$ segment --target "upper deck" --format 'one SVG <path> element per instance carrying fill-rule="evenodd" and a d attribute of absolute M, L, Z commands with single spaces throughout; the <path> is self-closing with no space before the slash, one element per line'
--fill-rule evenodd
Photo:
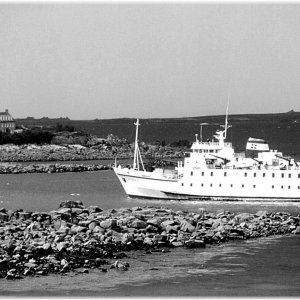
<path fill-rule="evenodd" d="M 195 153 L 218 153 L 223 150 L 224 151 L 228 151 L 230 148 L 233 152 L 232 143 L 225 143 L 222 145 L 218 142 L 201 142 L 197 141 L 195 142 L 194 142 L 191 148 L 192 152 Z"/>

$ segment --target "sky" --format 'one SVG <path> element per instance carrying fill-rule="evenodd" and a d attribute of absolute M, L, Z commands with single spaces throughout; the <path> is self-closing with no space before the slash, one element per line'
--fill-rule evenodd
<path fill-rule="evenodd" d="M 156 118 L 187 117 L 224 114 L 229 97 L 229 114 L 286 112 L 292 110 L 300 112 L 300 4 L 266 3 L 177 3 L 100 3 L 7 3 L 1 2 L 0 10 L 0 111 L 8 110 L 14 118 L 68 117 L 75 120 L 118 118 Z"/>

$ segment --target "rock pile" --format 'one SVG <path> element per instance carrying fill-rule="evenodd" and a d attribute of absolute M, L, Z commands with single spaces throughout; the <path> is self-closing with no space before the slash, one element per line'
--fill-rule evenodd
<path fill-rule="evenodd" d="M 129 266 L 123 259 L 127 256 L 125 252 L 132 250 L 142 249 L 149 253 L 175 247 L 201 248 L 209 244 L 217 244 L 230 240 L 256 238 L 271 235 L 291 233 L 300 234 L 299 216 L 292 216 L 285 212 L 269 213 L 261 210 L 255 214 L 244 213 L 234 214 L 227 211 L 220 211 L 216 213 L 209 213 L 202 209 L 194 213 L 154 207 L 139 207 L 103 210 L 97 206 L 84 207 L 82 202 L 68 201 L 61 204 L 59 209 L 49 212 L 28 212 L 20 210 L 14 212 L 4 209 L 0 209 L 0 277 L 8 279 L 18 279 L 31 275 L 46 275 L 50 273 L 65 273 L 73 270 L 84 273 L 90 268 L 97 268 L 105 272 L 112 268 L 127 270 Z M 118 260 L 112 263 L 111 259 Z"/>
<path fill-rule="evenodd" d="M 37 161 L 41 162 L 52 161 L 69 161 L 92 160 L 103 160 L 114 159 L 116 155 L 118 159 L 128 159 L 133 157 L 133 148 L 117 145 L 110 147 L 96 146 L 86 147 L 78 145 L 68 145 L 64 146 L 56 145 L 46 145 L 40 146 L 28 144 L 19 146 L 13 145 L 0 145 L 0 161 L 5 162 L 32 162 Z M 186 149 L 167 147 L 150 147 L 146 150 L 141 148 L 142 157 L 161 158 L 182 158 Z"/>
<path fill-rule="evenodd" d="M 28 145 L 19 146 L 11 145 L 2 145 L 0 148 L 0 161 L 5 162 L 29 162 L 38 161 L 42 162 L 47 161 L 69 161 L 90 160 L 113 159 L 114 155 L 111 150 L 94 147 L 85 147 L 77 145 L 62 146 L 54 145 L 42 145 L 44 146 Z M 133 154 L 123 153 L 125 154 L 119 153 L 118 156 L 119 158 L 131 156 Z"/>
<path fill-rule="evenodd" d="M 97 171 L 112 169 L 111 167 L 103 165 L 93 164 L 95 165 L 72 164 L 30 164 L 26 165 L 20 164 L 14 164 L 8 163 L 6 164 L 0 164 L 0 174 L 9 174 L 32 173 L 51 173 L 74 172 Z"/>

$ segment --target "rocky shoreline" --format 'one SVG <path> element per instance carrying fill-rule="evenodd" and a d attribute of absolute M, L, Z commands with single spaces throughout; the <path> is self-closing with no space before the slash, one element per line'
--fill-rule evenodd
<path fill-rule="evenodd" d="M 210 213 L 201 208 L 196 212 L 175 211 L 171 209 L 159 207 L 139 207 L 103 210 L 97 206 L 84 207 L 81 201 L 68 201 L 62 203 L 58 209 L 50 212 L 28 212 L 21 210 L 11 211 L 4 208 L 0 209 L 0 278 L 13 279 L 21 279 L 27 276 L 41 276 L 53 273 L 61 274 L 69 272 L 88 273 L 89 268 L 96 268 L 104 272 L 114 268 L 125 271 L 130 267 L 125 260 L 130 250 L 142 250 L 149 254 L 154 251 L 165 252 L 174 247 L 203 248 L 212 244 L 218 244 L 237 239 L 244 240 L 272 235 L 293 234 L 300 234 L 300 217 L 281 212 L 276 212 L 259 211 L 255 214 L 243 213 L 236 214 L 226 211 L 219 211 L 215 213 Z"/>
<path fill-rule="evenodd" d="M 92 164 L 94 165 L 74 164 L 58 164 L 60 163 L 52 164 L 17 164 L 9 163 L 3 164 L 3 162 L 0 166 L 0 174 L 14 174 L 37 173 L 52 173 L 75 172 L 98 171 L 111 169 L 111 167 L 106 165 Z"/>
<path fill-rule="evenodd" d="M 14 145 L 0 145 L 0 162 L 35 162 L 66 161 L 111 160 L 116 157 L 119 159 L 129 159 L 133 157 L 133 148 L 116 145 L 112 147 L 94 146 L 87 147 L 79 145 L 68 145 L 64 146 L 51 144 L 38 146 L 38 145 L 29 144 L 20 146 Z M 184 157 L 184 150 L 179 148 L 163 147 L 156 146 L 146 151 L 142 146 L 141 152 L 144 157 L 159 158 L 165 158 L 169 159 L 174 158 L 180 158 Z"/>

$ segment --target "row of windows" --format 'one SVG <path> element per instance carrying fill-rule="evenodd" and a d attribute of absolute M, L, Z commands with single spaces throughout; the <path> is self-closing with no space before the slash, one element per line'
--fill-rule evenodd
<path fill-rule="evenodd" d="M 281 187 L 281 189 L 284 189 L 285 188 L 282 184 Z M 291 189 L 291 186 L 287 186 L 287 189 Z M 273 190 L 275 187 L 274 185 L 271 186 Z M 202 182 L 201 187 L 204 187 L 204 183 L 203 184 Z M 243 188 L 245 187 L 243 183 L 241 186 Z M 191 188 L 193 185 L 193 183 L 190 183 Z M 233 184 L 230 184 L 231 189 L 233 186 Z M 256 185 L 251 186 L 254 188 L 256 188 Z M 213 184 L 210 184 L 210 187 L 213 187 Z M 222 184 L 219 184 L 219 187 L 222 187 Z M 300 186 L 296 187 L 299 189 L 300 189 Z M 184 186 L 184 183 L 182 183 L 182 186 Z"/>
<path fill-rule="evenodd" d="M 216 149 L 196 149 L 192 152 L 199 153 L 218 153 L 218 150 Z"/>
<path fill-rule="evenodd" d="M 283 173 L 281 173 L 281 178 L 284 178 L 285 176 L 285 174 Z M 248 174 L 246 171 L 244 174 L 244 177 L 247 177 L 248 175 Z M 291 173 L 288 173 L 290 174 L 286 174 L 288 175 L 287 178 L 291 178 Z M 257 173 L 253 173 L 253 177 L 257 177 Z M 262 173 L 262 177 L 266 177 L 266 173 Z M 275 178 L 275 173 L 272 173 L 272 178 Z M 228 176 L 227 175 L 227 172 L 224 172 L 224 177 Z M 213 173 L 215 172 L 210 172 L 210 176 L 213 176 Z M 202 172 L 201 175 L 204 176 L 205 174 L 205 172 Z M 191 170 L 190 175 L 193 176 L 193 171 L 192 172 Z M 298 175 L 298 178 L 300 178 L 300 172 Z"/>
<path fill-rule="evenodd" d="M 15 125 L 16 124 L 8 123 L 1 123 L 0 126 L 3 127 L 14 127 Z"/>

